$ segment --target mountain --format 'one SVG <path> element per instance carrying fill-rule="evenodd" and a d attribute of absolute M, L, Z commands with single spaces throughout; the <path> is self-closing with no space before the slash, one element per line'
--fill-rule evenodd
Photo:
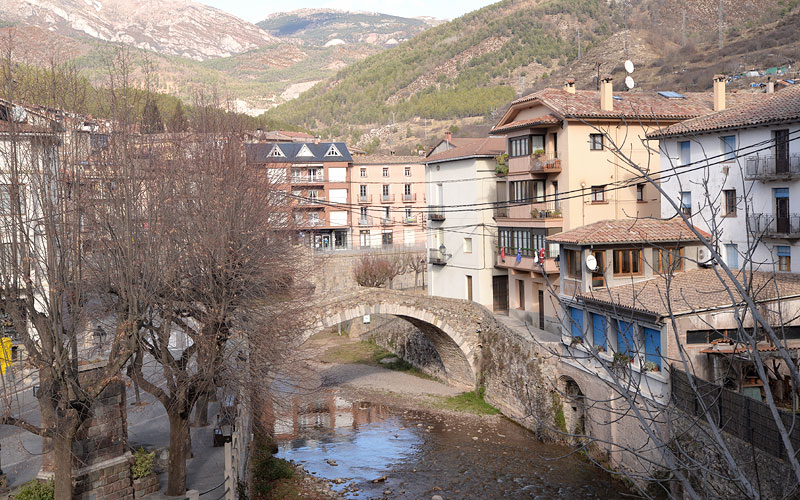
<path fill-rule="evenodd" d="M 216 57 L 225 57 L 277 43 L 276 39 L 256 26 L 224 12 L 189 0 L 0 0 L 0 16 L 5 20 L 28 26 L 34 26 L 53 33 L 70 37 L 82 35 L 109 42 L 117 42 L 163 54 L 180 56 L 196 60 L 203 60 Z"/>
<path fill-rule="evenodd" d="M 305 45 L 324 46 L 347 44 L 366 44 L 378 46 L 392 46 L 411 38 L 431 26 L 437 24 L 437 20 L 413 19 L 377 13 L 363 12 L 351 12 L 329 9 L 302 9 L 294 11 L 272 14 L 256 25 L 276 37 L 286 40 L 293 40 Z"/>
<path fill-rule="evenodd" d="M 322 132 L 325 137 L 348 138 L 362 147 L 391 144 L 400 152 L 431 142 L 447 128 L 468 126 L 471 134 L 485 133 L 512 99 L 545 86 L 560 86 L 566 77 L 576 77 L 580 88 L 594 88 L 598 71 L 615 76 L 615 88 L 624 89 L 624 61 L 631 58 L 637 67 L 634 76 L 638 87 L 665 90 L 703 90 L 710 87 L 713 73 L 736 74 L 746 69 L 788 65 L 797 60 L 800 49 L 796 27 L 800 19 L 800 0 L 686 0 L 679 2 L 661 0 L 505 0 L 430 29 L 399 46 L 356 63 L 303 94 L 300 99 L 269 111 L 269 116 Z M 717 22 L 720 3 L 723 11 L 723 49 L 717 47 Z M 750 83 L 736 80 L 735 84 L 744 87 Z M 388 123 L 396 123 L 391 134 Z"/>

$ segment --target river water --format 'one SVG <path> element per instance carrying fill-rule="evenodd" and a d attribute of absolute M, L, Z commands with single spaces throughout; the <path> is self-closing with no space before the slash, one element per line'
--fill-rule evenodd
<path fill-rule="evenodd" d="M 500 416 L 484 417 L 433 410 L 407 410 L 346 397 L 335 390 L 330 390 L 310 400 L 296 401 L 291 409 L 278 416 L 276 435 L 279 442 L 279 457 L 299 463 L 311 474 L 332 481 L 332 487 L 351 499 L 430 499 L 433 494 L 447 499 L 598 499 L 619 498 L 628 493 L 623 486 L 566 447 L 541 443 L 528 431 Z"/>

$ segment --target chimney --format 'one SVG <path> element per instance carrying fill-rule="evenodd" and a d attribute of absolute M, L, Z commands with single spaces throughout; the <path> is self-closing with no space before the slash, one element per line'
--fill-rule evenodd
<path fill-rule="evenodd" d="M 613 111 L 613 92 L 612 83 L 613 79 L 611 76 L 607 76 L 602 78 L 600 88 L 600 106 L 602 111 Z"/>
<path fill-rule="evenodd" d="M 314 144 L 319 144 L 320 140 L 320 138 L 318 135 L 314 137 Z"/>
<path fill-rule="evenodd" d="M 453 142 L 452 141 L 452 134 L 450 131 L 446 131 L 448 132 L 445 132 L 445 141 L 447 141 L 449 143 Z"/>
<path fill-rule="evenodd" d="M 774 81 L 771 80 L 771 76 L 769 79 L 768 77 L 767 88 L 766 92 L 770 94 L 774 93 L 775 91 L 775 85 Z"/>
<path fill-rule="evenodd" d="M 726 87 L 725 76 L 723 75 L 715 75 L 713 81 L 713 108 L 715 112 L 725 110 L 726 106 L 725 85 Z"/>
<path fill-rule="evenodd" d="M 576 89 L 575 86 L 575 80 L 574 78 L 570 78 L 566 80 L 566 81 L 563 88 L 565 91 L 571 94 L 575 94 Z"/>

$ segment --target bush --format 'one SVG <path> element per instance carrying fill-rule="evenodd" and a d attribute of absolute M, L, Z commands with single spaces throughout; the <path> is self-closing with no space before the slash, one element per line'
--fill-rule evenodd
<path fill-rule="evenodd" d="M 155 452 L 148 453 L 143 447 L 134 453 L 134 462 L 132 470 L 133 479 L 140 479 L 148 476 L 153 473 L 153 465 L 155 456 Z"/>
<path fill-rule="evenodd" d="M 293 466 L 288 462 L 273 456 L 274 446 L 270 443 L 263 443 L 256 446 L 253 454 L 252 471 L 253 483 L 255 498 L 261 498 L 268 497 L 275 487 L 278 481 L 286 479 L 291 479 L 295 473 Z"/>
<path fill-rule="evenodd" d="M 14 496 L 18 500 L 54 500 L 54 484 L 53 480 L 50 480 L 43 482 L 36 480 L 32 480 L 21 487 Z"/>

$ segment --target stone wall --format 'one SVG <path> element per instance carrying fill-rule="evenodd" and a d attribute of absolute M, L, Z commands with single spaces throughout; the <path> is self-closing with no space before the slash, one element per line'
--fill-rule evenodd
<path fill-rule="evenodd" d="M 358 288 L 353 276 L 353 269 L 364 253 L 353 251 L 343 251 L 345 252 L 317 253 L 305 257 L 309 259 L 309 265 L 313 270 L 310 274 L 312 282 L 315 286 L 315 292 L 321 294 L 337 291 L 344 291 L 348 292 Z M 415 277 L 415 272 L 409 272 L 394 279 L 392 285 L 393 289 L 405 290 L 423 286 L 424 272 Z M 410 252 L 426 257 L 423 251 L 387 250 L 374 249 L 369 253 L 382 255 L 388 258 L 395 258 Z"/>

